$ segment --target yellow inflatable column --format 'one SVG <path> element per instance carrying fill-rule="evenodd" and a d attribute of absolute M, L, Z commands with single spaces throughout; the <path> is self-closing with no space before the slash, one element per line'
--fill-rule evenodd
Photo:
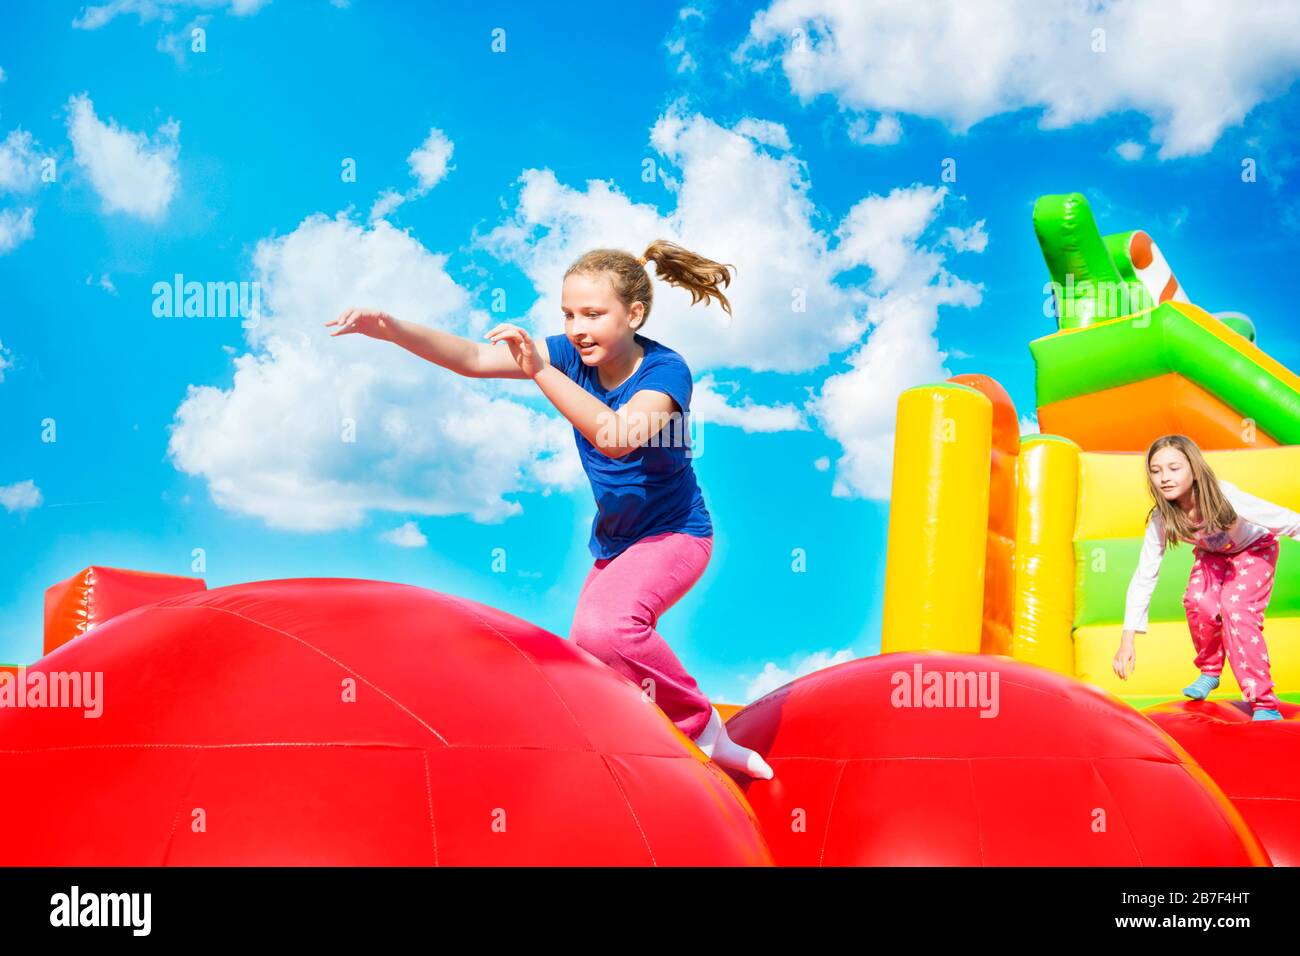
<path fill-rule="evenodd" d="M 988 522 L 993 406 L 979 390 L 962 385 L 946 383 L 913 387 L 900 394 L 897 412 L 882 629 L 882 652 L 937 650 L 971 654 L 980 652 Z"/>
<path fill-rule="evenodd" d="M 1051 435 L 1024 436 L 1020 444 L 1015 554 L 1015 597 L 1013 657 L 1070 675 L 1075 673 L 1073 639 L 1075 572 L 1074 537 L 1078 496 L 1080 447 L 1069 439 Z"/>

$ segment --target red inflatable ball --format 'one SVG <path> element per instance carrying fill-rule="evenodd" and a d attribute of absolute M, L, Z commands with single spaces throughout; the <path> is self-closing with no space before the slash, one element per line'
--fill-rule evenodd
<path fill-rule="evenodd" d="M 298 579 L 258 582 L 178 595 L 118 615 L 49 654 L 26 672 L 27 706 L 0 708 L 1 865 L 771 865 L 771 856 L 737 785 L 704 758 L 636 686 L 566 640 L 483 604 L 411 586 L 349 579 Z M 73 675 L 83 682 L 81 707 L 70 706 Z"/>
<path fill-rule="evenodd" d="M 1188 701 L 1164 703 L 1143 712 L 1187 750 L 1215 781 L 1253 829 L 1275 866 L 1300 866 L 1300 705 L 1279 703 L 1284 720 L 1252 723 L 1250 709 L 1245 703 L 1222 701 Z"/>
<path fill-rule="evenodd" d="M 1113 696 L 1061 674 L 1001 656 L 896 653 L 850 661 L 798 679 L 739 711 L 726 725 L 733 740 L 759 751 L 774 769 L 774 780 L 740 780 L 779 866 L 1020 865 L 1223 866 L 1268 865 L 1268 859 L 1248 826 L 1207 774 L 1149 720 Z"/>

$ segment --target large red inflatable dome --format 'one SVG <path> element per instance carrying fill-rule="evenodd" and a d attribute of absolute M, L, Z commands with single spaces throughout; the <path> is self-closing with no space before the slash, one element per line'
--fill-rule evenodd
<path fill-rule="evenodd" d="M 1267 865 L 1268 859 L 1249 827 L 1204 770 L 1154 724 L 1120 700 L 1070 677 L 1005 657 L 930 653 L 894 653 L 847 662 L 800 678 L 739 711 L 727 724 L 731 738 L 760 752 L 776 772 L 773 780 L 745 780 L 742 784 L 779 865 L 1079 865 L 1146 866 Z"/>
<path fill-rule="evenodd" d="M 1300 705 L 1279 703 L 1283 721 L 1253 722 L 1247 704 L 1217 700 L 1171 702 L 1147 709 L 1144 713 L 1188 751 L 1211 776 L 1251 826 L 1276 866 L 1300 866 Z"/>
<path fill-rule="evenodd" d="M 406 585 L 346 579 L 299 579 L 251 583 L 178 595 L 122 613 L 58 648 L 28 669 L 28 683 L 74 673 L 102 675 L 102 714 L 95 718 L 82 708 L 0 708 L 0 808 L 2 865 L 580 865 L 766 865 L 772 859 L 736 784 L 702 756 L 639 689 L 572 644 L 511 615 L 469 600 Z"/>

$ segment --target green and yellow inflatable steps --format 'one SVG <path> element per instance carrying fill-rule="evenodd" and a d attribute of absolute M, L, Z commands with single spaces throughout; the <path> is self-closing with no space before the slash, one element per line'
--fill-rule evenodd
<path fill-rule="evenodd" d="M 1042 433 L 1065 435 L 1087 450 L 1145 450 L 1156 436 L 1172 433 L 1187 434 L 1204 449 L 1257 448 L 1300 443 L 1300 378 L 1256 347 L 1254 324 L 1238 313 L 1211 314 L 1193 304 L 1150 236 L 1141 229 L 1102 235 L 1082 194 L 1045 195 L 1036 200 L 1032 222 L 1048 272 L 1059 331 L 1029 343 L 1036 370 L 1038 421 Z"/>
<path fill-rule="evenodd" d="M 887 558 L 882 646 L 884 652 L 916 650 L 1007 654 L 1094 683 L 1137 705 L 1177 697 L 1194 674 L 1192 644 L 1181 606 L 1191 547 L 1169 549 L 1150 613 L 1149 631 L 1138 636 L 1138 669 L 1127 682 L 1118 680 L 1110 667 L 1122 631 L 1123 597 L 1133 573 L 1151 502 L 1144 477 L 1144 452 L 1089 452 L 1062 435 L 1008 436 L 1005 422 L 1017 420 L 1005 392 L 987 376 L 961 376 L 948 382 L 907 389 L 899 398 Z M 1288 540 L 1282 542 L 1278 582 L 1265 622 L 1278 694 L 1300 696 L 1300 548 Z M 1300 508 L 1300 446 L 1206 452 L 1215 473 L 1255 494 L 1293 509 Z M 1218 695 L 1233 697 L 1239 692 L 1227 670 Z"/>
<path fill-rule="evenodd" d="M 1203 449 L 1258 448 L 1300 444 L 1300 378 L 1223 322 L 1193 304 L 1168 302 L 1142 313 L 1055 333 L 1029 343 L 1035 365 L 1039 428 L 1045 433 L 1066 435 L 1086 450 L 1145 450 L 1156 436 L 1173 433 L 1188 435 Z"/>

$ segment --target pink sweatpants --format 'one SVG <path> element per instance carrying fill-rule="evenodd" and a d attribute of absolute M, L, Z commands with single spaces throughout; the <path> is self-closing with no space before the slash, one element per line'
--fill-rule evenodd
<path fill-rule="evenodd" d="M 575 643 L 635 683 L 659 707 L 688 738 L 695 739 L 708 723 L 713 707 L 656 628 L 661 615 L 674 605 L 702 575 L 712 554 L 713 536 L 701 538 L 682 532 L 666 532 L 641 539 L 613 558 L 597 560 L 588 574 L 580 594 L 569 636 Z"/>
<path fill-rule="evenodd" d="M 1263 637 L 1264 612 L 1270 600 L 1279 548 L 1276 536 L 1269 533 L 1235 555 L 1210 552 L 1195 547 L 1195 559 L 1183 601 L 1193 642 L 1197 652 L 1195 663 L 1202 673 L 1211 676 L 1221 675 L 1226 652 L 1231 667 L 1246 700 L 1253 701 L 1255 709 L 1275 709 L 1278 703 L 1270 673 L 1269 659 Z"/>

